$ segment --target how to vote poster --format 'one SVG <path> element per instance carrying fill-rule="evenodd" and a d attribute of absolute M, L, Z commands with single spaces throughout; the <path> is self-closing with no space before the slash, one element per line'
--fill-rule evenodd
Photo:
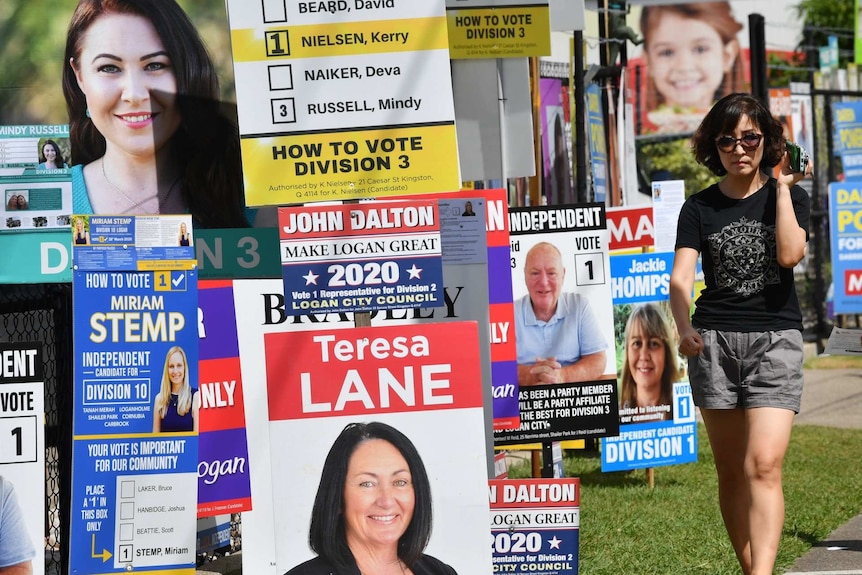
<path fill-rule="evenodd" d="M 466 3 L 461 0 L 448 0 L 447 9 L 450 50 L 453 59 L 470 58 L 507 58 L 551 55 L 551 44 L 549 2 L 545 0 L 500 0 Z"/>
<path fill-rule="evenodd" d="M 275 531 L 277 572 L 283 572 L 315 556 L 308 546 L 309 526 L 325 460 L 334 441 L 348 424 L 383 422 L 405 435 L 418 451 L 419 461 L 405 458 L 411 472 L 415 510 L 425 503 L 433 502 L 433 528 L 426 553 L 450 565 L 459 573 L 491 573 L 491 554 L 487 544 L 487 481 L 480 368 L 474 352 L 478 345 L 477 325 L 471 321 L 441 324 L 408 325 L 282 333 L 265 335 L 266 377 L 273 482 L 276 486 L 285 477 L 291 477 L 291 489 L 275 489 L 272 504 Z M 431 492 L 423 490 L 414 466 L 425 467 Z M 422 517 L 416 510 L 412 516 L 415 521 Z"/>
<path fill-rule="evenodd" d="M 45 484 L 44 387 L 43 348 L 41 342 L 0 342 L 0 496 L 2 500 L 3 560 L 11 564 L 31 567 L 33 573 L 45 573 Z"/>
<path fill-rule="evenodd" d="M 495 434 L 495 443 L 499 445 L 548 440 L 556 441 L 616 435 L 618 428 L 616 369 L 609 257 L 609 234 L 604 207 L 600 204 L 575 204 L 511 209 L 509 213 L 511 246 L 511 259 L 521 422 L 519 430 Z"/>
<path fill-rule="evenodd" d="M 578 478 L 544 479 L 501 479 L 489 481 L 493 559 L 495 573 L 535 573 L 543 575 L 578 575 L 579 530 L 580 522 L 580 482 Z"/>
<path fill-rule="evenodd" d="M 285 289 L 286 311 L 290 314 L 366 311 L 405 308 L 430 308 L 443 306 L 442 248 L 440 234 L 440 220 L 436 201 L 376 203 L 279 208 L 280 245 Z"/>
<path fill-rule="evenodd" d="M 124 221 L 116 226 L 101 222 L 106 240 L 99 248 L 83 244 L 74 248 L 73 298 L 74 362 L 73 460 L 70 559 L 71 569 L 93 574 L 122 572 L 144 568 L 169 568 L 178 573 L 192 572 L 195 564 L 199 408 L 198 373 L 197 277 L 188 259 L 176 260 L 184 269 L 129 271 L 139 265 L 157 267 L 166 260 L 151 259 L 152 245 L 168 243 L 164 235 L 157 232 L 169 226 L 148 221 L 143 228 L 156 234 L 144 239 L 142 249 L 132 251 L 122 239 L 141 231 L 135 224 Z M 121 271 L 109 267 L 115 263 Z"/>
<path fill-rule="evenodd" d="M 228 4 L 247 204 L 268 205 L 391 196 L 454 189 L 460 185 L 445 8 L 444 0 L 416 2 L 352 2 L 312 3 L 293 0 L 230 0 Z"/>

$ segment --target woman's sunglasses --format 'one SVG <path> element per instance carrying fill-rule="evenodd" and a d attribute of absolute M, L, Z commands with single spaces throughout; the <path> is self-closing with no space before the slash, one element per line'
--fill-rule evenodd
<path fill-rule="evenodd" d="M 745 150 L 752 150 L 758 147 L 763 137 L 762 134 L 749 133 L 740 138 L 734 138 L 730 136 L 721 136 L 715 140 L 715 144 L 720 151 L 727 153 L 732 152 L 736 147 L 740 143 Z"/>

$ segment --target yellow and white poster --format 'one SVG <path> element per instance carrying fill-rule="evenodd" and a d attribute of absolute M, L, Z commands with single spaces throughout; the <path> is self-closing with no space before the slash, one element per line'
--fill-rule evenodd
<path fill-rule="evenodd" d="M 457 188 L 460 184 L 444 0 L 413 2 L 398 0 L 371 2 L 355 0 L 320 3 L 298 2 L 294 0 L 231 0 L 228 5 L 236 83 L 246 201 L 248 205 L 269 205 L 437 192 Z"/>

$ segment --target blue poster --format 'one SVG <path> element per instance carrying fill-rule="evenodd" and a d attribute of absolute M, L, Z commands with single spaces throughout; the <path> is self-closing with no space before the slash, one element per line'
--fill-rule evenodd
<path fill-rule="evenodd" d="M 606 202 L 608 183 L 608 176 L 607 147 L 602 110 L 601 88 L 595 84 L 590 84 L 586 90 L 588 106 L 587 111 L 587 119 L 589 134 L 589 146 L 594 194 L 593 201 L 600 202 Z"/>
<path fill-rule="evenodd" d="M 673 383 L 673 419 L 657 420 L 656 414 L 648 407 L 638 407 L 620 410 L 620 432 L 618 436 L 601 438 L 602 472 L 630 470 L 688 463 L 697 461 L 697 429 L 694 408 L 689 381 Z M 667 407 L 659 405 L 655 408 Z"/>
<path fill-rule="evenodd" d="M 436 202 L 428 200 L 402 202 L 292 207 L 279 209 L 280 245 L 284 284 L 285 310 L 288 315 L 301 315 L 310 313 L 359 312 L 405 308 L 431 308 L 444 306 L 440 226 L 439 215 Z"/>
<path fill-rule="evenodd" d="M 672 269 L 674 253 L 670 252 L 648 253 L 614 255 L 610 256 L 613 305 L 631 303 L 668 300 L 670 275 Z"/>
<path fill-rule="evenodd" d="M 862 177 L 862 102 L 842 102 L 833 104 L 833 115 L 835 124 L 834 141 L 835 153 L 841 156 L 845 180 Z"/>
<path fill-rule="evenodd" d="M 862 313 L 862 180 L 852 181 L 830 183 L 829 188 L 830 230 L 832 273 L 834 288 L 834 314 L 853 314 Z"/>
<path fill-rule="evenodd" d="M 77 268 L 73 273 L 74 339 L 74 396 L 72 506 L 70 565 L 72 573 L 100 574 L 145 569 L 170 569 L 176 573 L 194 568 L 197 512 L 198 416 L 200 401 L 198 390 L 198 332 L 197 275 L 194 269 L 160 269 L 148 271 L 128 271 L 80 269 L 77 246 L 73 251 Z M 156 268 L 165 260 L 153 260 Z M 102 263 L 114 261 L 109 254 Z M 126 232 L 117 230 L 118 238 Z"/>

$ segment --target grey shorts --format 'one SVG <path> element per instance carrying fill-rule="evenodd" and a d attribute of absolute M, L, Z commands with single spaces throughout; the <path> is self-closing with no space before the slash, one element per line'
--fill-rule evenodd
<path fill-rule="evenodd" d="M 732 332 L 703 329 L 699 331 L 704 343 L 702 355 L 688 357 L 689 375 L 694 403 L 701 408 L 720 409 L 771 407 L 788 409 L 798 413 L 800 408 L 803 382 L 803 344 L 801 331 L 792 329 L 766 332 Z"/>

